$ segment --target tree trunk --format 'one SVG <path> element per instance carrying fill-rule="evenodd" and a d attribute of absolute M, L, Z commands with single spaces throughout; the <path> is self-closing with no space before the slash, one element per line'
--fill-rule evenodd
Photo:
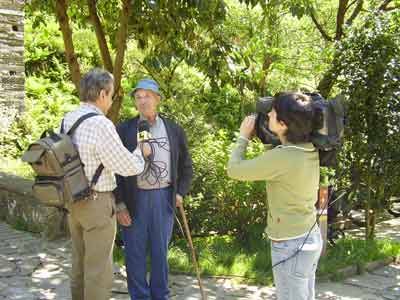
<path fill-rule="evenodd" d="M 367 204 L 366 207 L 365 213 L 366 225 L 365 238 L 368 240 L 373 240 L 375 236 L 375 232 L 376 216 L 376 210 L 371 208 L 369 204 Z"/>
<path fill-rule="evenodd" d="M 113 66 L 112 61 L 104 32 L 99 18 L 97 12 L 96 4 L 96 0 L 87 0 L 88 7 L 89 9 L 90 17 L 94 27 L 98 43 L 102 59 L 104 65 L 107 70 L 112 73 L 113 71 Z"/>
<path fill-rule="evenodd" d="M 119 113 L 122 103 L 123 95 L 122 90 L 120 90 L 124 57 L 126 46 L 128 31 L 128 26 L 129 16 L 131 15 L 132 7 L 129 0 L 123 0 L 123 2 L 120 17 L 120 26 L 117 33 L 117 42 L 116 40 L 117 49 L 113 75 L 114 75 L 115 85 L 115 93 L 113 103 L 111 108 L 108 113 L 108 117 L 115 123 L 118 119 Z"/>
<path fill-rule="evenodd" d="M 346 11 L 347 10 L 348 0 L 340 0 L 339 3 L 336 20 L 336 31 L 335 40 L 340 41 L 343 35 L 343 26 L 345 21 L 345 17 Z"/>
<path fill-rule="evenodd" d="M 70 70 L 71 78 L 79 94 L 79 86 L 81 77 L 80 68 L 74 49 L 72 37 L 72 31 L 69 24 L 69 19 L 67 13 L 67 5 L 66 0 L 56 0 L 55 3 L 55 10 L 62 34 L 64 42 L 65 49 L 67 62 Z"/>
<path fill-rule="evenodd" d="M 372 204 L 372 200 L 371 185 L 371 175 L 369 175 L 368 174 L 367 187 L 368 191 L 367 192 L 367 200 L 365 209 L 365 213 L 366 233 L 365 237 L 368 241 L 374 239 L 375 232 L 376 214 L 376 209 L 370 204 Z M 368 170 L 369 174 L 370 174 L 372 168 L 368 168 Z"/>

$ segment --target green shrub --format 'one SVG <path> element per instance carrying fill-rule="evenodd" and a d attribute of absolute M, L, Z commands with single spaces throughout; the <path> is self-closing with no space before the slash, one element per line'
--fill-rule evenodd
<path fill-rule="evenodd" d="M 61 120 L 65 112 L 72 110 L 77 104 L 79 100 L 72 95 L 73 87 L 71 83 L 62 83 L 53 82 L 48 79 L 40 77 L 31 76 L 26 78 L 26 86 L 25 109 L 24 113 L 16 119 L 16 120 L 11 126 L 10 130 L 0 135 L 1 146 L 0 147 L 0 155 L 11 157 L 18 158 L 31 142 L 38 139 L 45 130 L 59 128 Z"/>
<path fill-rule="evenodd" d="M 256 228 L 265 226 L 266 218 L 266 202 L 265 185 L 263 182 L 241 182 L 228 178 L 226 171 L 227 164 L 231 150 L 232 142 L 228 134 L 225 130 L 221 129 L 214 134 L 210 134 L 206 135 L 201 138 L 201 144 L 192 149 L 192 155 L 195 173 L 191 195 L 187 202 L 187 206 L 192 222 L 195 226 L 194 231 L 200 234 L 204 234 L 212 231 L 220 233 L 232 233 L 240 236 L 244 238 L 248 238 L 250 232 Z M 252 144 L 249 149 L 250 156 L 262 151 L 263 146 L 259 144 Z"/>

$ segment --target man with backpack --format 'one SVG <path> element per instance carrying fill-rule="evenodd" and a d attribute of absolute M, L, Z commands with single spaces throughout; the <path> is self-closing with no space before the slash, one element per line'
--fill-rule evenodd
<path fill-rule="evenodd" d="M 66 114 L 62 124 L 61 132 L 68 132 L 82 116 L 92 114 L 92 116 L 81 122 L 72 135 L 72 142 L 76 146 L 84 168 L 84 172 L 89 182 L 97 182 L 92 187 L 93 192 L 89 199 L 75 202 L 67 206 L 69 212 L 68 221 L 72 242 L 72 261 L 71 292 L 73 300 L 109 300 L 113 274 L 112 256 L 116 229 L 115 200 L 112 191 L 116 188 L 115 173 L 124 176 L 132 176 L 141 173 L 144 167 L 144 161 L 141 150 L 137 148 L 132 152 L 128 151 L 123 145 L 117 133 L 114 125 L 105 115 L 111 106 L 114 89 L 114 80 L 112 74 L 102 69 L 94 69 L 87 73 L 80 82 L 80 94 L 81 104 L 76 110 Z M 98 167 L 104 165 L 104 169 Z"/>

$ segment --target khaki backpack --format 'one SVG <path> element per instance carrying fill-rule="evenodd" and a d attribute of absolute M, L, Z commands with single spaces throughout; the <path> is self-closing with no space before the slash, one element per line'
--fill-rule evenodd
<path fill-rule="evenodd" d="M 85 175 L 83 166 L 77 150 L 72 141 L 71 137 L 80 124 L 88 118 L 99 115 L 95 113 L 88 113 L 77 120 L 68 132 L 64 135 L 64 122 L 62 122 L 61 129 L 61 133 L 50 133 L 44 132 L 39 140 L 31 144 L 23 155 L 22 160 L 30 164 L 36 174 L 35 180 L 32 188 L 34 196 L 44 205 L 65 208 L 70 204 L 80 200 L 89 199 L 92 194 L 92 188 L 97 182 L 104 167 L 101 163 L 95 173 L 90 184 Z"/>

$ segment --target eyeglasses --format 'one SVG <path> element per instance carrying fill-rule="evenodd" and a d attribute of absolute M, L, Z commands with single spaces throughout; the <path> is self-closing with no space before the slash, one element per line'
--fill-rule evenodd
<path fill-rule="evenodd" d="M 135 100 L 148 99 L 152 98 L 152 96 L 151 95 L 137 96 L 135 94 L 134 98 Z"/>

